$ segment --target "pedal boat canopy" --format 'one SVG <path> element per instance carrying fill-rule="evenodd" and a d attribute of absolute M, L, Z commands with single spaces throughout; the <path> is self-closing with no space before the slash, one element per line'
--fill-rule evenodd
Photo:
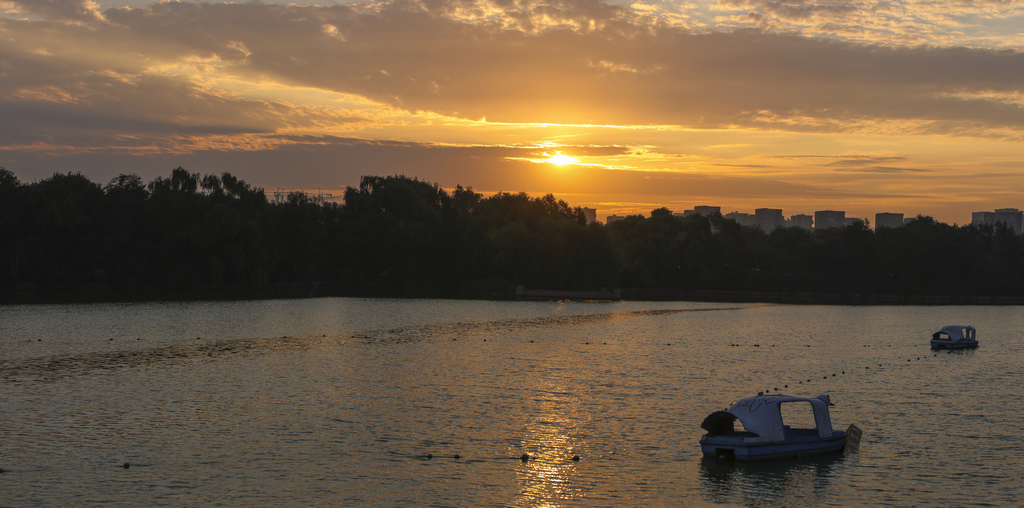
<path fill-rule="evenodd" d="M 767 394 L 745 398 L 734 403 L 726 411 L 718 411 L 708 416 L 701 425 L 707 432 L 700 440 L 703 454 L 748 460 L 792 457 L 842 450 L 847 432 L 833 429 L 829 411 L 830 401 L 828 395 L 822 395 L 812 398 L 799 397 L 780 394 Z M 809 407 L 813 414 L 815 429 L 795 429 L 784 422 L 782 406 L 786 404 L 797 404 L 787 410 L 787 415 L 791 409 L 802 410 Z M 734 420 L 739 420 L 743 427 L 743 431 L 734 430 Z"/>
<path fill-rule="evenodd" d="M 941 349 L 977 347 L 976 330 L 973 326 L 967 325 L 949 325 L 943 327 L 932 335 L 931 344 L 932 348 Z"/>

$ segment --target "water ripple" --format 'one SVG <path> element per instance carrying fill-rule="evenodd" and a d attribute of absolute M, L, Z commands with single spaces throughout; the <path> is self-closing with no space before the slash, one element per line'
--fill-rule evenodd
<path fill-rule="evenodd" d="M 432 339 L 461 338 L 472 338 L 482 336 L 491 336 L 522 332 L 537 328 L 580 326 L 621 320 L 675 315 L 687 313 L 742 310 L 748 307 L 715 307 L 710 308 L 660 309 L 611 312 L 498 320 L 458 321 L 370 330 L 352 335 L 352 338 L 368 343 L 406 343 Z"/>
<path fill-rule="evenodd" d="M 310 348 L 310 340 L 301 338 L 275 338 L 271 339 L 240 339 L 213 341 L 196 339 L 197 343 L 138 349 L 127 349 L 71 355 L 54 355 L 42 357 L 4 360 L 0 364 L 0 382 L 43 381 L 50 382 L 68 377 L 99 373 L 121 369 L 136 369 L 160 364 L 175 365 L 193 361 L 213 361 L 221 358 L 254 353 L 269 354 L 290 351 L 302 351 Z"/>

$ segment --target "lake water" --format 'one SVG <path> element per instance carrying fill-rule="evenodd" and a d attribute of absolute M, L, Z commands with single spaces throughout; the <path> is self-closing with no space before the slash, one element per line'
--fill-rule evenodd
<path fill-rule="evenodd" d="M 325 298 L 259 301 L 0 306 L 0 506 L 108 505 L 269 506 L 1001 506 L 1020 505 L 1024 464 L 1023 307 L 861 307 L 655 302 L 509 302 Z M 750 465 L 702 459 L 698 443 L 702 418 L 739 398 L 775 388 L 792 395 L 831 395 L 835 428 L 856 424 L 865 431 L 860 451 L 846 456 Z M 981 348 L 967 352 L 931 352 L 928 343 L 931 333 L 947 323 L 977 326 Z"/>

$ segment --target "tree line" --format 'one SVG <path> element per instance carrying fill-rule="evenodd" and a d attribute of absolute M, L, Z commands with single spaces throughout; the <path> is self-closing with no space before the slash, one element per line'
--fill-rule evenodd
<path fill-rule="evenodd" d="M 435 184 L 403 176 L 364 176 L 357 187 L 346 187 L 343 203 L 323 202 L 297 191 L 278 202 L 231 174 L 202 175 L 179 168 L 146 184 L 135 174 L 121 174 L 102 186 L 77 173 L 59 173 L 34 183 L 21 183 L 11 171 L 0 169 L 0 291 L 14 297 L 26 291 L 105 290 L 191 291 L 216 289 L 321 288 L 322 293 L 407 296 L 508 297 L 516 286 L 559 290 L 638 289 L 643 290 L 902 295 L 1024 296 L 1024 242 L 1007 226 L 952 226 L 922 216 L 899 228 L 870 229 L 866 223 L 815 231 L 792 227 L 766 233 L 755 227 L 744 227 L 720 215 L 676 217 L 663 208 L 608 224 L 587 224 L 582 210 L 554 197 L 502 192 L 486 197 L 460 185 L 450 192 Z"/>

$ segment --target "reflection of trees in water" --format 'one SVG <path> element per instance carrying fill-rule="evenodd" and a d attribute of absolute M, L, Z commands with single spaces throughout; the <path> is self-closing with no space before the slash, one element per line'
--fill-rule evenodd
<path fill-rule="evenodd" d="M 0 362 L 0 382 L 30 381 L 54 381 L 64 378 L 129 368 L 143 368 L 154 365 L 179 364 L 193 362 L 214 361 L 245 354 L 265 354 L 285 351 L 308 350 L 319 342 L 308 338 L 282 338 L 240 339 L 214 341 L 198 338 L 192 343 L 149 348 L 85 353 L 77 355 L 56 355 Z"/>
<path fill-rule="evenodd" d="M 711 502 L 723 504 L 738 503 L 747 506 L 775 505 L 777 501 L 784 499 L 787 506 L 820 506 L 824 504 L 821 500 L 829 496 L 830 481 L 836 470 L 846 459 L 840 452 L 816 457 L 776 461 L 744 462 L 707 457 L 702 458 L 699 468 L 699 476 L 705 495 Z"/>
<path fill-rule="evenodd" d="M 28 358 L 0 362 L 0 382 L 12 382 L 23 380 L 53 381 L 63 378 L 127 368 L 139 368 L 159 364 L 178 364 L 197 361 L 214 361 L 245 354 L 271 354 L 284 351 L 301 351 L 319 347 L 326 341 L 337 343 L 346 339 L 333 333 L 306 337 L 247 338 L 219 340 L 197 338 L 186 343 L 155 347 Z M 472 338 L 520 332 L 527 329 L 563 326 L 581 326 L 593 323 L 635 318 L 714 310 L 731 310 L 737 308 L 717 308 L 713 309 L 661 309 L 519 319 L 448 322 L 400 327 L 355 333 L 346 338 L 365 344 L 397 344 L 456 338 Z"/>
<path fill-rule="evenodd" d="M 246 338 L 222 340 L 196 338 L 185 343 L 163 346 L 68 355 L 58 355 L 1 361 L 0 366 L 0 383 L 31 380 L 52 381 L 64 378 L 126 368 L 140 368 L 152 365 L 179 364 L 198 361 L 215 361 L 244 354 L 271 354 L 284 351 L 303 351 L 318 347 L 327 342 L 336 344 L 347 339 L 366 344 L 396 344 L 459 338 L 483 337 L 520 332 L 527 329 L 563 326 L 581 326 L 593 323 L 635 318 L 714 310 L 730 310 L 736 308 L 718 308 L 714 309 L 661 309 L 519 319 L 445 322 L 366 331 L 344 337 L 333 333 L 303 337 Z"/>
<path fill-rule="evenodd" d="M 721 307 L 719 308 L 684 309 L 662 309 L 629 311 L 561 316 L 549 316 L 533 318 L 450 322 L 425 324 L 368 331 L 354 334 L 352 338 L 368 343 L 384 342 L 389 343 L 416 342 L 424 340 L 456 338 L 470 338 L 520 332 L 528 329 L 565 326 L 582 326 L 595 323 L 616 321 L 617 320 L 659 316 L 695 312 L 731 310 L 739 310 L 745 307 Z"/>

